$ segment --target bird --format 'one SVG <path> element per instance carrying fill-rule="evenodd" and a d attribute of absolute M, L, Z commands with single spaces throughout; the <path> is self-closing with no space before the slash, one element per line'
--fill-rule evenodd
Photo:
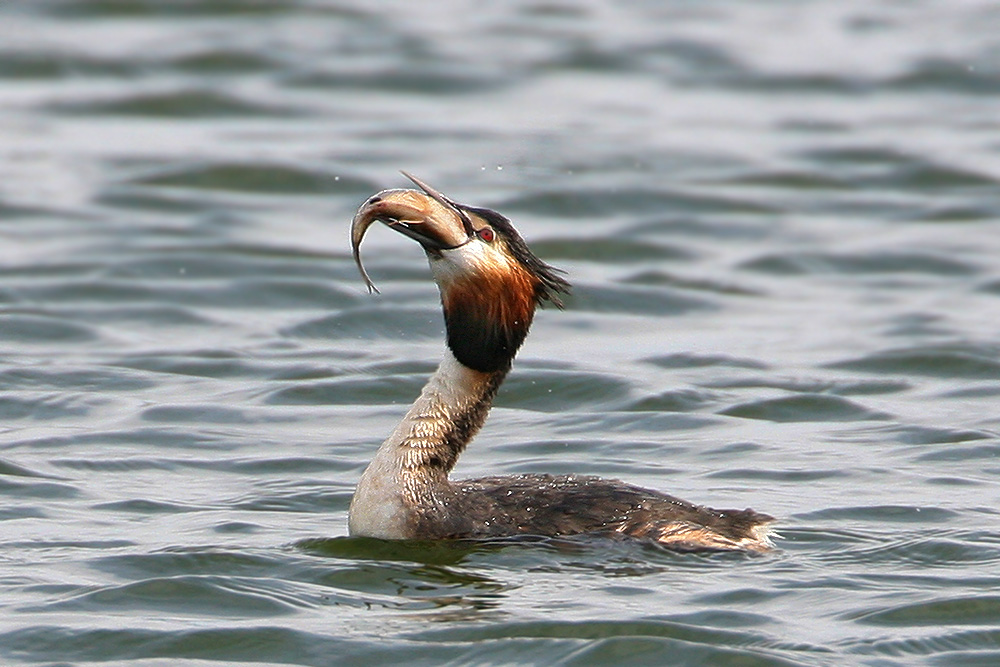
<path fill-rule="evenodd" d="M 491 209 L 460 204 L 404 170 L 403 174 L 419 189 L 386 189 L 368 198 L 360 207 L 351 224 L 352 256 L 370 293 L 378 291 L 361 261 L 360 246 L 367 230 L 377 221 L 417 242 L 424 250 L 440 294 L 446 333 L 444 357 L 407 413 L 377 451 L 360 478 L 350 504 L 348 520 L 349 535 L 394 540 L 491 539 L 518 536 L 560 537 L 589 534 L 647 540 L 673 551 L 767 552 L 773 549 L 771 525 L 775 518 L 752 510 L 718 510 L 693 504 L 672 496 L 619 481 L 588 475 L 520 474 L 451 481 L 450 474 L 462 452 L 484 424 L 493 401 L 531 325 L 537 308 L 546 302 L 562 308 L 561 297 L 571 289 L 561 272 L 535 256 L 508 218 Z"/>

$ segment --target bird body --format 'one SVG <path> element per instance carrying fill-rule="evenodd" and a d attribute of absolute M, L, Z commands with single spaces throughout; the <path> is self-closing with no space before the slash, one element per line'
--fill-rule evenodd
<path fill-rule="evenodd" d="M 659 492 L 593 476 L 518 475 L 454 481 L 448 477 L 462 451 L 484 424 L 493 400 L 529 330 L 537 306 L 546 301 L 561 305 L 557 296 L 570 288 L 557 271 L 534 256 L 507 218 L 491 210 L 458 204 L 412 176 L 407 175 L 421 190 L 386 190 L 370 198 L 359 210 L 352 223 L 352 243 L 355 260 L 370 289 L 375 290 L 360 260 L 360 243 L 371 224 L 378 220 L 422 244 L 440 292 L 447 333 L 447 347 L 444 359 L 404 418 L 380 447 L 359 481 L 349 512 L 349 533 L 386 539 L 434 539 L 495 537 L 523 534 L 552 536 L 591 533 L 618 534 L 648 539 L 676 550 L 728 550 L 765 551 L 771 548 L 768 526 L 774 518 L 749 510 L 717 510 L 698 506 Z"/>

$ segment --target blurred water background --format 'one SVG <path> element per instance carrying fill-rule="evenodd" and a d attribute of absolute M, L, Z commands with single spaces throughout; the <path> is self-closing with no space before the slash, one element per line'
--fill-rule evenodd
<path fill-rule="evenodd" d="M 371 3 L 354 0 L 16 0 L 0 5 L 0 659 L 2 665 L 429 664 L 996 665 L 1000 661 L 1000 5 L 990 0 L 563 1 Z M 540 256 L 567 271 L 576 288 L 564 311 L 543 310 L 486 428 L 460 463 L 459 474 L 583 472 L 621 478 L 718 507 L 752 507 L 780 518 L 779 551 L 762 557 L 675 555 L 648 545 L 588 539 L 409 545 L 346 538 L 346 513 L 354 482 L 440 358 L 442 329 L 435 289 L 417 244 L 378 228 L 366 240 L 367 265 L 383 295 L 368 296 L 350 260 L 347 229 L 356 206 L 379 189 L 406 185 L 397 169 L 410 170 L 461 202 L 495 208 L 512 218 Z"/>

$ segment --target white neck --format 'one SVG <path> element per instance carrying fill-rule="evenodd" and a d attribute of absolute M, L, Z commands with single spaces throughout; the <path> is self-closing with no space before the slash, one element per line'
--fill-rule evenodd
<path fill-rule="evenodd" d="M 506 372 L 484 373 L 470 369 L 459 362 L 448 349 L 445 357 L 403 419 L 381 446 L 360 479 L 349 509 L 349 534 L 392 539 L 412 538 L 414 521 L 421 509 L 433 506 L 448 483 L 448 475 L 460 453 L 485 420 L 493 397 Z"/>

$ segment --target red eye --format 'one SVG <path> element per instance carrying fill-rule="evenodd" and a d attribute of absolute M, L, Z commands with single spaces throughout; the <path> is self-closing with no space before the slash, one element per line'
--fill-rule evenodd
<path fill-rule="evenodd" d="M 477 235 L 484 241 L 489 243 L 495 240 L 495 232 L 491 227 L 487 226 L 477 230 Z"/>

